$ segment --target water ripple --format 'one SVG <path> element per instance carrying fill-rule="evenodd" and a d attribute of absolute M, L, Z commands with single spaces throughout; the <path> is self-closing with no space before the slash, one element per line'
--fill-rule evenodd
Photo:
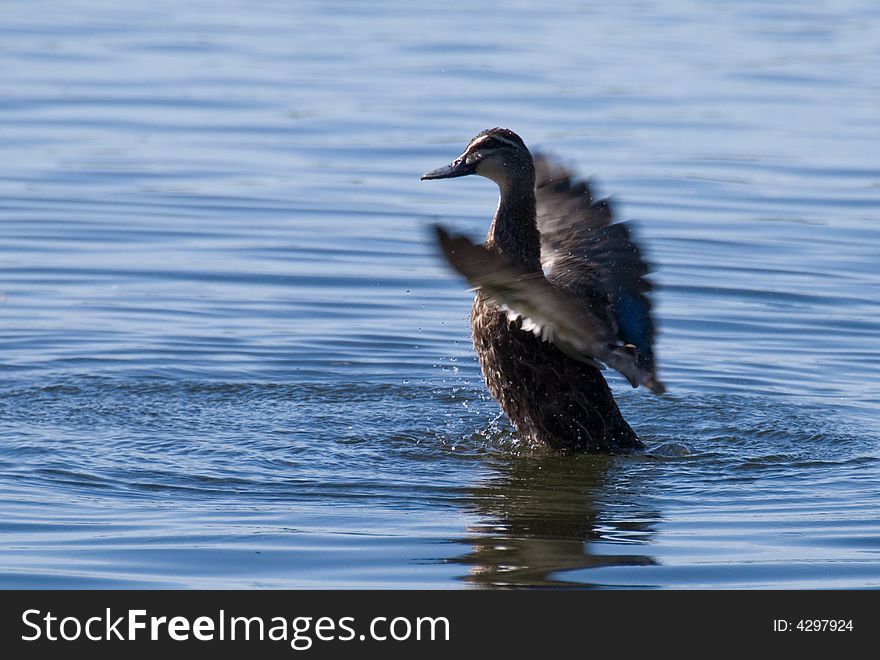
<path fill-rule="evenodd" d="M 590 40 L 572 16 L 584 8 L 448 4 L 410 9 L 384 2 L 328 8 L 320 4 L 171 3 L 116 6 L 81 0 L 45 12 L 37 4 L 11 0 L 1 8 L 0 94 L 0 369 L 0 587 L 371 587 L 504 586 L 609 587 L 878 587 L 878 437 L 878 207 L 876 35 L 880 15 L 870 2 L 817 7 L 676 2 L 647 7 L 624 2 L 589 10 Z M 488 397 L 470 347 L 467 317 L 472 294 L 440 264 L 426 228 L 438 220 L 476 237 L 484 234 L 497 198 L 485 180 L 427 186 L 418 174 L 450 160 L 477 129 L 506 124 L 587 175 L 621 218 L 632 219 L 655 269 L 660 364 L 671 393 L 658 399 L 609 376 L 622 408 L 650 449 L 635 455 L 560 457 L 517 438 Z"/>

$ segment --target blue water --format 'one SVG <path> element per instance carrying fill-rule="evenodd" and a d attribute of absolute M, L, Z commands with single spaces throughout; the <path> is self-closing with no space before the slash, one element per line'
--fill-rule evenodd
<path fill-rule="evenodd" d="M 0 587 L 464 587 L 503 585 L 703 588 L 880 587 L 880 85 L 880 8 L 875 2 L 583 3 L 472 3 L 132 2 L 6 0 L 0 14 Z M 560 457 L 519 442 L 485 391 L 468 339 L 470 295 L 436 256 L 425 227 L 437 220 L 476 237 L 485 233 L 497 194 L 487 181 L 419 182 L 420 173 L 451 161 L 479 129 L 506 125 L 581 172 L 631 220 L 655 268 L 660 364 L 670 393 L 660 399 L 611 376 L 621 409 L 649 447 L 640 455 Z"/>

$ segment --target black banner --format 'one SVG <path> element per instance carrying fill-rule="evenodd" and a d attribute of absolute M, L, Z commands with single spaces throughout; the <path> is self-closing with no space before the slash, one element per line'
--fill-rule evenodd
<path fill-rule="evenodd" d="M 58 657 L 66 653 L 87 652 L 91 658 L 117 658 L 128 650 L 159 652 L 163 658 L 208 657 L 213 653 L 253 653 L 255 657 L 339 657 L 378 653 L 385 657 L 448 657 L 449 653 L 502 652 L 515 656 L 577 653 L 586 656 L 616 648 L 625 653 L 666 649 L 706 653 L 775 649 L 792 651 L 825 649 L 836 652 L 856 651 L 879 639 L 880 595 L 875 591 L 533 591 L 0 591 L 0 626 L 5 657 Z"/>

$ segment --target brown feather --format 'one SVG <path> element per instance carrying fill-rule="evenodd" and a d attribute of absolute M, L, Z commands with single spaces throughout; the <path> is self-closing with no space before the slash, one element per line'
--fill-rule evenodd
<path fill-rule="evenodd" d="M 662 385 L 655 381 L 652 374 L 639 368 L 636 352 L 632 346 L 616 345 L 607 325 L 594 315 L 584 306 L 552 285 L 539 273 L 525 273 L 496 253 L 481 245 L 476 245 L 464 236 L 452 236 L 440 226 L 435 226 L 438 242 L 444 255 L 451 266 L 467 280 L 473 288 L 481 290 L 486 299 L 508 309 L 523 320 L 520 327 L 534 325 L 539 332 L 533 333 L 544 339 L 551 341 L 572 357 L 583 356 L 606 364 L 622 373 L 635 388 L 641 384 L 658 394 L 662 392 Z"/>

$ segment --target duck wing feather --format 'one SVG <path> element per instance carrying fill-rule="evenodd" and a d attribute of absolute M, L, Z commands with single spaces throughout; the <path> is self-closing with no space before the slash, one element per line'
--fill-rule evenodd
<path fill-rule="evenodd" d="M 440 226 L 435 226 L 436 237 L 441 251 L 451 266 L 467 280 L 473 288 L 478 289 L 512 318 L 521 318 L 521 327 L 554 344 L 569 356 L 587 362 L 594 360 L 607 365 L 623 374 L 634 387 L 642 385 L 658 395 L 664 391 L 662 384 L 648 371 L 639 364 L 638 353 L 632 345 L 621 344 L 613 333 L 608 321 L 581 300 L 572 296 L 546 279 L 542 273 L 527 273 L 508 261 L 501 255 L 460 235 L 453 236 Z"/>
<path fill-rule="evenodd" d="M 541 260 L 548 280 L 572 296 L 581 298 L 594 307 L 604 301 L 612 326 L 611 330 L 621 342 L 636 347 L 638 365 L 647 372 L 656 373 L 654 346 L 656 329 L 651 310 L 650 293 L 654 287 L 647 277 L 650 268 L 635 239 L 630 223 L 615 222 L 609 201 L 594 198 L 589 182 L 575 179 L 569 171 L 549 157 L 540 153 L 535 155 L 537 219 L 541 240 Z"/>

